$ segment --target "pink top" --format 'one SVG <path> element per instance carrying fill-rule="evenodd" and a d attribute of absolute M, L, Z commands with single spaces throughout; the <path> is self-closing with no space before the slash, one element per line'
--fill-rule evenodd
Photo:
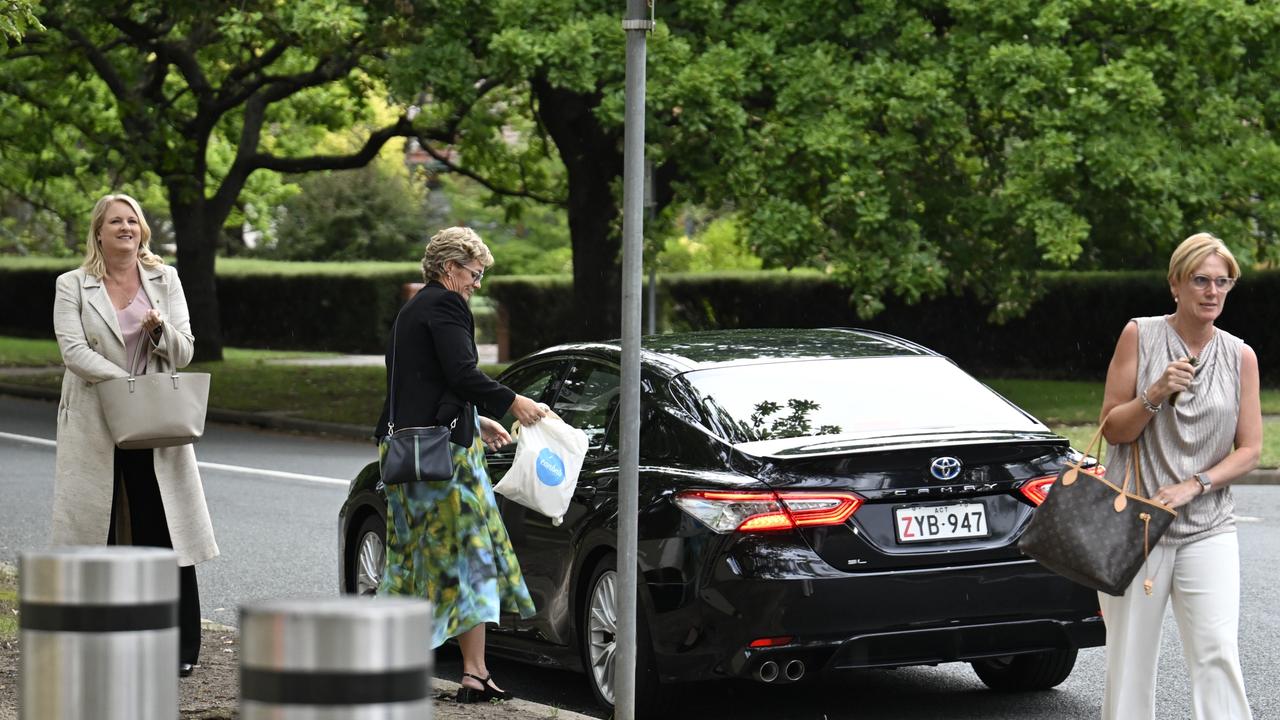
<path fill-rule="evenodd" d="M 152 307 L 150 302 L 141 286 L 128 306 L 117 310 L 117 317 L 121 332 L 125 340 L 127 362 L 134 362 L 140 343 L 148 343 L 148 347 L 143 349 L 141 357 L 137 359 L 137 365 L 133 368 L 124 368 L 132 374 L 137 375 L 145 374 L 148 357 L 150 341 L 142 327 L 142 323 L 147 313 Z"/>

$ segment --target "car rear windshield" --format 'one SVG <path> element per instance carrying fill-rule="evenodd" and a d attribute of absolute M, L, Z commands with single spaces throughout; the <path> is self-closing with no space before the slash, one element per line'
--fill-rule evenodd
<path fill-rule="evenodd" d="M 790 361 L 714 368 L 684 373 L 699 405 L 698 411 L 713 432 L 734 443 L 797 437 L 848 436 L 879 436 L 899 433 L 941 431 L 1042 431 L 1046 428 L 944 358 L 933 356 Z"/>

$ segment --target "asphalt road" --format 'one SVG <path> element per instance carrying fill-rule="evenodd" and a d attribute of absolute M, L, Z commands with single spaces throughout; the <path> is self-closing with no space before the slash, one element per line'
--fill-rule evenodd
<path fill-rule="evenodd" d="M 336 512 L 346 490 L 345 481 L 374 456 L 368 444 L 212 425 L 197 449 L 222 556 L 199 567 L 203 616 L 234 626 L 238 603 L 253 599 L 336 594 Z M 693 685 L 680 693 L 675 717 L 733 718 L 737 720 L 850 720 L 867 718 L 1020 720 L 1026 718 L 1096 718 L 1103 685 L 1103 651 L 1083 650 L 1071 677 L 1054 692 L 1006 695 L 988 692 L 966 665 L 850 673 L 819 682 L 777 687 L 748 682 Z M 1239 514 L 1243 578 L 1241 644 L 1247 686 L 1256 720 L 1280 720 L 1280 579 L 1275 558 L 1280 545 L 1280 486 L 1242 486 L 1235 489 Z M 52 486 L 54 403 L 0 397 L 0 562 L 15 563 L 19 552 L 46 545 Z M 523 698 L 603 718 L 608 716 L 595 707 L 584 676 L 491 658 L 489 667 L 504 686 Z M 1189 718 L 1188 687 L 1176 629 L 1171 614 L 1166 618 L 1156 718 Z M 460 672 L 456 651 L 444 650 L 437 660 L 437 676 L 456 680 Z"/>
<path fill-rule="evenodd" d="M 210 425 L 197 447 L 207 499 L 221 556 L 199 566 L 198 573 L 203 617 L 236 626 L 238 604 L 255 599 L 337 595 L 337 511 L 356 472 L 377 455 L 372 444 L 253 430 L 232 426 Z M 56 403 L 0 397 L 0 562 L 16 564 L 18 552 L 46 547 L 52 494 L 54 447 L 37 440 L 51 441 L 55 435 Z M 11 435 L 37 439 L 20 440 Z"/>

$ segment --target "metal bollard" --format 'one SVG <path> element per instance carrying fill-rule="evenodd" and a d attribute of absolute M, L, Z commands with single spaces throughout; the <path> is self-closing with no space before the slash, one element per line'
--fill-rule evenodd
<path fill-rule="evenodd" d="M 425 601 L 402 598 L 342 598 L 323 600 L 280 600 L 248 604 L 240 608 L 241 649 L 240 720 L 430 720 L 433 710 L 431 677 L 433 666 L 431 642 L 432 607 Z"/>
<path fill-rule="evenodd" d="M 19 562 L 19 625 L 21 637 L 19 716 L 22 720 L 172 720 L 178 715 L 179 589 L 177 555 L 171 550 L 159 548 L 94 546 L 61 548 L 21 554 Z"/>

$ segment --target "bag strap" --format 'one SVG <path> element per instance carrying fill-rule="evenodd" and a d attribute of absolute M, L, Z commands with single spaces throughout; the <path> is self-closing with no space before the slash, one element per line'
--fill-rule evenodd
<path fill-rule="evenodd" d="M 396 318 L 393 324 L 391 358 L 392 363 L 391 372 L 388 383 L 388 425 L 387 436 L 393 434 L 395 430 L 395 404 L 394 400 L 396 379 L 396 351 L 398 322 L 408 302 L 397 312 Z M 448 426 L 451 430 L 456 427 L 457 417 Z"/>
<path fill-rule="evenodd" d="M 388 383 L 388 426 L 387 435 L 389 436 L 394 433 L 395 427 L 394 416 L 395 418 L 395 403 L 394 398 L 395 394 L 396 374 L 396 352 L 398 321 L 403 311 L 404 305 L 398 312 L 393 324 L 391 357 L 392 363 L 391 372 Z"/>
<path fill-rule="evenodd" d="M 133 361 L 127 369 L 129 374 L 129 378 L 132 379 L 136 377 L 135 369 L 141 361 L 145 350 L 148 361 L 153 354 L 161 360 L 158 366 L 159 370 L 163 372 L 164 368 L 164 360 L 168 358 L 155 352 L 156 349 L 152 343 L 148 333 L 141 332 L 142 336 L 132 358 Z M 177 375 L 177 367 L 172 367 L 170 374 Z"/>

